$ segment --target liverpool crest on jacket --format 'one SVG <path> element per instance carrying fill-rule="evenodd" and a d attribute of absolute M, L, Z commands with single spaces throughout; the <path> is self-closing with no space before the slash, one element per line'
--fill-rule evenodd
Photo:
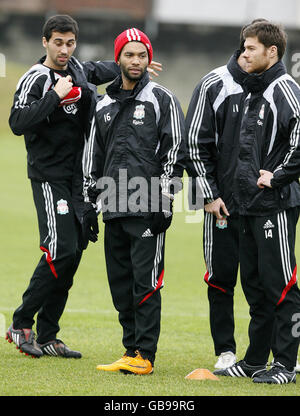
<path fill-rule="evenodd" d="M 142 124 L 144 124 L 143 120 L 145 116 L 145 106 L 142 104 L 138 105 L 136 105 L 135 110 L 133 116 L 133 124 L 137 125 Z"/>

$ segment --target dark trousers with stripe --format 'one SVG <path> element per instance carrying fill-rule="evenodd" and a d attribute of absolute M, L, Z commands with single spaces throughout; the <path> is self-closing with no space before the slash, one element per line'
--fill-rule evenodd
<path fill-rule="evenodd" d="M 297 274 L 295 251 L 296 226 L 299 214 L 298 208 L 292 208 L 280 213 L 262 217 L 250 216 L 241 217 L 240 242 L 240 253 L 241 283 L 248 303 L 250 307 L 249 345 L 244 358 L 248 364 L 257 365 L 265 364 L 268 360 L 272 346 L 275 361 L 279 362 L 289 369 L 293 369 L 296 364 L 299 342 L 299 336 L 294 329 L 295 325 L 295 318 L 300 314 L 300 293 L 297 283 Z"/>
<path fill-rule="evenodd" d="M 36 322 L 37 340 L 40 344 L 55 339 L 60 328 L 58 323 L 66 304 L 69 290 L 73 283 L 73 278 L 81 259 L 82 251 L 80 247 L 81 229 L 75 214 L 73 206 L 70 185 L 66 183 L 55 183 L 32 181 L 32 190 L 37 213 L 40 236 L 40 249 L 44 252 L 32 276 L 28 287 L 23 295 L 22 303 L 15 311 L 13 317 L 13 325 L 15 329 L 30 328 L 34 325 L 34 317 L 37 312 Z"/>
<path fill-rule="evenodd" d="M 238 217 L 228 217 L 226 221 L 219 222 L 213 214 L 204 212 L 203 245 L 204 256 L 207 269 L 204 279 L 208 286 L 208 293 L 210 320 L 210 326 L 216 355 L 219 356 L 222 352 L 229 351 L 236 353 L 236 345 L 234 335 L 235 324 L 234 319 L 234 289 L 236 285 L 239 263 L 239 221 Z"/>
<path fill-rule="evenodd" d="M 143 357 L 154 363 L 160 331 L 161 315 L 161 297 L 160 290 L 163 286 L 165 233 L 154 236 L 145 236 L 145 232 L 150 226 L 149 220 L 139 217 L 125 217 L 106 221 L 105 226 L 105 253 L 108 279 L 114 305 L 119 314 L 119 321 L 123 330 L 123 337 L 122 341 L 125 348 L 130 353 L 139 350 Z"/>

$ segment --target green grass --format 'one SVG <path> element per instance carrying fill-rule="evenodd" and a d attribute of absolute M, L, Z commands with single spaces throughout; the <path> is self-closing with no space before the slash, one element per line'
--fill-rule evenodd
<path fill-rule="evenodd" d="M 66 310 L 60 322 L 61 328 L 59 337 L 73 348 L 82 351 L 82 360 L 67 360 L 49 357 L 38 359 L 26 357 L 5 341 L 2 330 L 0 341 L 0 396 L 300 396 L 298 385 L 274 386 L 256 385 L 249 379 L 222 378 L 218 381 L 192 381 L 184 379 L 187 374 L 198 367 L 213 370 L 216 359 L 210 334 L 208 314 L 207 288 L 203 280 L 205 269 L 202 250 L 202 224 L 186 223 L 185 213 L 176 213 L 173 225 L 168 233 L 166 244 L 165 286 L 162 292 L 162 324 L 154 375 L 142 377 L 127 376 L 117 373 L 102 373 L 95 370 L 98 363 L 109 363 L 119 358 L 124 352 L 121 342 L 121 329 L 112 303 L 106 276 L 103 248 L 103 227 L 101 223 L 99 242 L 90 245 L 84 255 L 71 290 Z M 0 113 L 0 170 L 1 200 L 0 212 L 1 226 L 0 251 L 1 255 L 0 270 L 0 313 L 5 319 L 5 326 L 10 325 L 14 309 L 20 304 L 22 296 L 40 256 L 37 222 L 30 184 L 26 174 L 26 155 L 23 138 L 14 136 L 7 127 L 7 119 L 17 78 L 25 69 L 9 64 L 7 79 L 0 79 L 2 95 Z M 249 321 L 248 308 L 239 283 L 236 288 L 235 303 L 237 355 L 240 360 L 243 356 L 248 344 L 247 330 Z M 300 254 L 300 244 L 298 235 L 297 252 L 298 259 Z"/>

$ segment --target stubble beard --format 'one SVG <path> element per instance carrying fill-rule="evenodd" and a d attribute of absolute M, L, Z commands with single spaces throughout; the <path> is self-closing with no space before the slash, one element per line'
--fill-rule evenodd
<path fill-rule="evenodd" d="M 131 76 L 129 72 L 121 63 L 120 68 L 122 73 L 125 78 L 131 82 L 137 82 L 142 79 L 144 75 L 147 70 L 147 66 L 140 74 L 140 75 L 135 76 Z"/>

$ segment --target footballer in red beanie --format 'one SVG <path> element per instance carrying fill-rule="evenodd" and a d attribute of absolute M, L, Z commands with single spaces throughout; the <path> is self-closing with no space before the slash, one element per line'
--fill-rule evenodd
<path fill-rule="evenodd" d="M 148 52 L 149 60 L 149 66 L 151 63 L 153 55 L 153 51 L 151 43 L 147 35 L 138 29 L 134 28 L 132 28 L 124 31 L 116 38 L 114 43 L 115 47 L 115 61 L 117 62 L 120 54 L 124 46 L 129 42 L 134 41 L 143 43 L 146 47 Z"/>

